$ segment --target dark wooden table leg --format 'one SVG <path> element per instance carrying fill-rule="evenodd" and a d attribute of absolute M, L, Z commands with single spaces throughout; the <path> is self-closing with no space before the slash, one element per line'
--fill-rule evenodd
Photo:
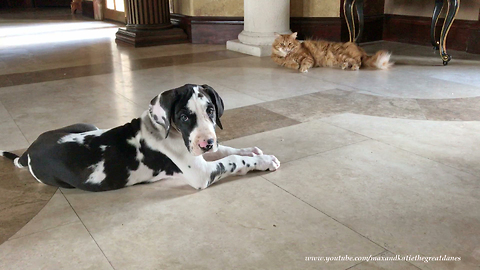
<path fill-rule="evenodd" d="M 354 43 L 355 39 L 355 31 L 354 12 L 353 8 L 355 3 L 355 0 L 345 0 L 344 3 L 344 14 L 347 26 L 349 33 L 349 41 Z"/>
<path fill-rule="evenodd" d="M 138 47 L 151 46 L 169 44 L 184 43 L 188 42 L 188 37 L 183 30 L 172 25 L 170 18 L 169 0 L 126 0 L 125 5 L 126 17 L 127 21 L 126 28 L 120 28 L 116 34 L 116 42 L 121 42 Z"/>
<path fill-rule="evenodd" d="M 354 3 L 357 13 L 359 23 L 359 27 L 357 36 L 355 38 L 355 42 L 357 43 L 361 40 L 363 32 L 364 24 L 364 16 L 363 12 L 364 0 L 356 0 L 356 2 Z"/>
<path fill-rule="evenodd" d="M 458 11 L 460 4 L 460 0 L 448 0 L 448 8 L 447 13 L 444 24 L 443 25 L 440 38 L 440 51 L 441 57 L 443 61 L 443 65 L 447 65 L 450 60 L 451 60 L 451 56 L 447 54 L 446 49 L 446 42 L 448 33 L 453 22 L 454 21 Z"/>
<path fill-rule="evenodd" d="M 444 0 L 435 0 L 435 5 L 433 13 L 431 28 L 431 42 L 434 48 L 434 49 L 438 50 L 439 48 L 439 41 L 437 41 L 435 37 L 436 23 L 437 25 L 439 15 L 443 7 Z"/>

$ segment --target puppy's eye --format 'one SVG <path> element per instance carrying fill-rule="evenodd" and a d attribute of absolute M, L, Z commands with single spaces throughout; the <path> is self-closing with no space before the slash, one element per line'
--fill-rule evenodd
<path fill-rule="evenodd" d="M 185 122 L 189 120 L 188 116 L 184 114 L 183 113 L 180 117 L 181 120 Z"/>
<path fill-rule="evenodd" d="M 208 107 L 206 111 L 208 115 L 213 115 L 215 110 L 213 109 L 215 108 L 209 107 L 209 109 Z"/>

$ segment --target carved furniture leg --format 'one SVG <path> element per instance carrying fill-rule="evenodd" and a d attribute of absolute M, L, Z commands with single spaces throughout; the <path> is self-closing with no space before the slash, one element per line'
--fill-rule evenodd
<path fill-rule="evenodd" d="M 443 61 L 443 65 L 447 65 L 450 60 L 451 60 L 451 56 L 447 54 L 446 49 L 446 41 L 448 33 L 453 22 L 454 21 L 458 11 L 460 4 L 460 0 L 448 0 L 448 8 L 447 13 L 444 24 L 443 25 L 440 38 L 440 51 L 441 57 Z"/>
<path fill-rule="evenodd" d="M 355 1 L 356 0 L 345 0 L 344 3 L 344 14 L 347 26 L 349 33 L 349 41 L 351 42 L 355 42 L 355 23 L 353 17 L 353 8 Z"/>
<path fill-rule="evenodd" d="M 443 10 L 443 5 L 444 1 L 442 0 L 435 0 L 435 5 L 433 13 L 431 28 L 431 42 L 434 48 L 434 49 L 438 50 L 439 48 L 439 41 L 436 40 L 435 35 L 436 25 L 438 21 L 439 13 L 440 15 L 442 8 Z"/>
<path fill-rule="evenodd" d="M 364 0 L 356 0 L 356 3 L 354 0 L 354 3 L 357 13 L 359 23 L 359 27 L 357 36 L 355 38 L 355 42 L 357 43 L 361 40 L 363 32 L 364 24 L 364 19 L 363 8 Z"/>

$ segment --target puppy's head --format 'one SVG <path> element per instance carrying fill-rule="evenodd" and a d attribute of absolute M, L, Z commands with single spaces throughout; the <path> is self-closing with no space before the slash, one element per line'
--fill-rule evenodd
<path fill-rule="evenodd" d="M 207 85 L 198 85 L 188 84 L 178 88 L 166 91 L 153 98 L 150 104 L 149 113 L 150 118 L 157 128 L 164 128 L 165 132 L 165 138 L 167 138 L 172 128 L 181 133 L 186 146 L 189 152 L 196 156 L 201 155 L 207 152 L 216 151 L 218 145 L 215 130 L 215 126 L 223 127 L 220 120 L 224 110 L 223 101 L 215 90 Z"/>

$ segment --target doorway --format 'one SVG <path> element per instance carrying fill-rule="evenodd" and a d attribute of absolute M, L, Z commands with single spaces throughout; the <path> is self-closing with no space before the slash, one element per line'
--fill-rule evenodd
<path fill-rule="evenodd" d="M 125 10 L 124 0 L 105 0 L 106 3 L 104 13 L 105 18 L 110 20 L 117 21 L 122 23 L 126 23 Z"/>

